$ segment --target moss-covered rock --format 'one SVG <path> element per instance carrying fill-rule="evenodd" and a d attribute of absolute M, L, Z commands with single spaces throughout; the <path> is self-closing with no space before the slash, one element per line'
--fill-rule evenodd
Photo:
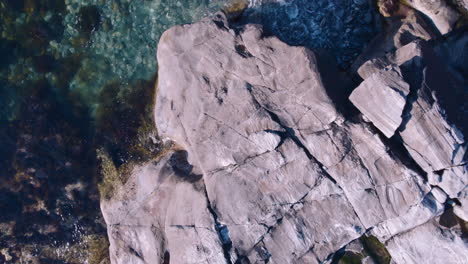
<path fill-rule="evenodd" d="M 383 243 L 380 242 L 376 237 L 372 236 L 367 236 L 365 235 L 360 238 L 361 243 L 363 244 L 364 248 L 369 255 L 378 263 L 381 264 L 389 264 L 391 260 L 391 256 Z"/>
<path fill-rule="evenodd" d="M 117 167 L 127 162 L 148 160 L 159 151 L 159 147 L 154 122 L 152 118 L 152 111 L 154 103 L 154 87 L 155 79 L 148 81 L 137 81 L 128 86 L 113 82 L 104 87 L 99 96 L 99 103 L 96 113 L 96 123 L 98 132 L 97 141 L 107 149 Z"/>
<path fill-rule="evenodd" d="M 100 170 L 101 180 L 98 184 L 99 193 L 102 199 L 110 199 L 114 193 L 117 187 L 122 184 L 122 180 L 120 178 L 119 173 L 116 167 L 107 152 L 102 148 L 96 150 L 97 157 L 100 163 Z"/>
<path fill-rule="evenodd" d="M 361 264 L 364 257 L 362 254 L 357 253 L 350 251 L 346 251 L 340 259 L 333 263 L 340 264 Z"/>
<path fill-rule="evenodd" d="M 238 18 L 247 8 L 249 3 L 247 0 L 236 0 L 229 2 L 226 6 L 222 8 L 222 10 L 226 15 L 229 20 L 234 20 Z"/>
<path fill-rule="evenodd" d="M 101 235 L 91 235 L 86 237 L 87 246 L 88 252 L 88 263 L 91 264 L 110 264 L 109 255 L 109 242 L 107 238 L 107 236 Z"/>

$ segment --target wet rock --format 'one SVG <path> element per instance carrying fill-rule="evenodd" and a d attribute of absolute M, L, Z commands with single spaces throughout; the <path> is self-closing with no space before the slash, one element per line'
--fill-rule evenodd
<path fill-rule="evenodd" d="M 236 0 L 228 3 L 222 10 L 226 15 L 229 20 L 234 20 L 240 17 L 240 16 L 245 10 L 248 6 L 249 4 L 248 0 Z"/>
<path fill-rule="evenodd" d="M 2 213 L 0 219 L 0 248 L 7 264 L 31 261 L 27 263 L 53 263 L 57 262 L 80 263 L 87 258 L 88 241 L 84 238 L 91 234 L 106 242 L 105 229 L 99 210 L 99 199 L 93 176 L 94 166 L 93 154 L 87 132 L 83 127 L 87 121 L 86 116 L 80 116 L 67 97 L 57 98 L 50 84 L 44 79 L 21 87 L 26 94 L 16 116 L 0 128 L 0 143 L 2 147 L 0 153 L 2 169 L 0 173 L 0 201 Z M 79 185 L 86 190 L 86 194 L 75 189 L 68 191 L 70 185 Z"/>
<path fill-rule="evenodd" d="M 398 14 L 401 7 L 402 6 L 399 1 L 395 0 L 379 0 L 378 3 L 379 11 L 383 16 L 387 17 L 394 16 Z"/>
<path fill-rule="evenodd" d="M 362 236 L 359 240 L 360 243 L 354 243 L 360 245 L 361 243 L 363 251 L 369 255 L 371 259 L 369 259 L 362 263 L 391 263 L 391 257 L 387 249 L 384 244 L 377 239 L 377 238 L 373 236 L 369 236 L 365 235 L 366 236 Z M 347 248 L 349 247 L 348 245 Z"/>

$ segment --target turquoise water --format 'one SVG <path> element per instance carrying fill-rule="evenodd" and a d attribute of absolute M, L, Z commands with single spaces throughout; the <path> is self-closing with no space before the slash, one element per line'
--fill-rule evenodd
<path fill-rule="evenodd" d="M 72 67 L 70 66 L 53 64 L 56 60 L 77 56 L 78 69 L 68 81 L 68 88 L 82 97 L 94 109 L 97 103 L 97 97 L 102 88 L 111 80 L 117 80 L 125 84 L 138 79 L 151 79 L 156 70 L 155 50 L 161 33 L 172 25 L 189 23 L 220 9 L 228 0 L 187 0 L 183 1 L 167 0 L 87 0 L 49 0 L 45 1 L 19 0 L 2 0 L 3 19 L 8 22 L 1 25 L 2 41 L 12 40 L 14 42 L 3 44 L 13 46 L 32 38 L 30 45 L 35 46 L 36 50 L 26 47 L 27 51 L 18 48 L 14 56 L 17 62 L 5 66 L 1 71 L 1 79 L 10 80 L 23 73 L 21 79 L 11 84 L 16 85 L 43 78 L 54 84 L 61 70 L 55 67 Z M 10 88 L 3 88 L 1 92 L 7 95 L 2 97 L 2 115 L 10 119 L 14 118 L 19 94 Z M 38 73 L 35 63 L 37 56 L 48 56 L 52 65 Z M 21 36 L 17 31 L 24 31 L 25 36 Z M 15 1 L 23 2 L 16 4 L 10 4 Z"/>

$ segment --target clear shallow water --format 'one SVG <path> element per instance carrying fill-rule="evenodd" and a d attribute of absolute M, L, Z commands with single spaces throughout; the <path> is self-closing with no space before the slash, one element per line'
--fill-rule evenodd
<path fill-rule="evenodd" d="M 2 83 L 2 93 L 0 115 L 3 119 L 13 119 L 22 95 L 9 85 L 23 85 L 28 81 L 45 78 L 56 87 L 61 70 L 73 68 L 66 81 L 69 90 L 81 98 L 94 111 L 98 104 L 98 96 L 104 86 L 111 81 L 118 81 L 124 85 L 140 79 L 150 80 L 156 72 L 157 64 L 155 56 L 157 43 L 163 31 L 174 25 L 193 22 L 218 10 L 227 3 L 240 0 L 46 0 L 41 1 L 25 0 L 2 0 L 3 10 L 8 10 L 1 19 L 9 22 L 0 27 L 2 39 L 0 49 L 8 58 L 0 71 L 0 80 L 10 80 Z M 247 21 L 261 23 L 268 30 L 290 44 L 307 46 L 313 49 L 326 49 L 329 53 L 334 55 L 339 64 L 345 67 L 350 64 L 377 30 L 375 18 L 375 13 L 365 0 L 337 0 L 333 1 L 321 0 L 245 0 L 250 2 Z M 16 49 L 17 42 L 23 42 L 22 38 L 31 40 L 21 44 L 36 48 Z M 58 63 L 62 58 L 69 58 L 68 63 Z M 10 49 L 15 49 L 12 55 Z M 15 63 L 9 63 L 12 59 Z"/>
<path fill-rule="evenodd" d="M 149 113 L 154 90 L 154 81 L 157 65 L 155 56 L 157 43 L 162 32 L 173 25 L 193 22 L 218 10 L 230 0 L 0 0 L 0 213 L 0 263 L 26 262 L 37 259 L 43 263 L 94 263 L 106 249 L 106 231 L 99 208 L 98 175 L 100 161 L 96 157 L 96 149 L 104 150 L 118 171 L 125 171 L 128 163 L 141 161 L 158 151 L 159 145 Z M 378 29 L 373 9 L 363 0 L 250 0 L 249 8 L 238 24 L 253 22 L 263 24 L 267 32 L 278 36 L 291 45 L 302 45 L 331 54 L 344 69 L 356 56 Z"/>
<path fill-rule="evenodd" d="M 189 23 L 220 9 L 228 0 L 150 0 L 93 0 L 83 1 L 78 0 L 46 1 L 51 3 L 44 8 L 39 1 L 25 0 L 15 0 L 24 2 L 24 4 L 2 4 L 12 12 L 4 16 L 11 16 L 12 23 L 3 26 L 2 38 L 17 41 L 22 41 L 18 35 L 18 29 L 25 31 L 26 38 L 36 39 L 38 43 L 32 42 L 32 46 L 41 46 L 36 50 L 31 52 L 35 55 L 48 55 L 50 60 L 58 60 L 77 56 L 78 69 L 72 78 L 68 81 L 69 89 L 81 95 L 86 103 L 93 107 L 97 104 L 97 96 L 103 87 L 111 80 L 118 80 L 124 84 L 139 79 L 151 79 L 156 70 L 155 52 L 158 40 L 163 31 L 172 26 L 178 24 Z M 23 72 L 27 73 L 18 82 L 22 84 L 27 81 L 45 77 L 51 83 L 56 82 L 60 69 L 52 69 L 59 65 L 50 65 L 51 72 L 38 73 L 33 61 L 23 50 L 16 50 L 15 56 L 18 62 L 10 64 L 2 71 L 2 79 L 12 79 L 12 75 L 18 75 Z M 6 89 L 10 100 L 4 100 L 3 105 L 8 105 L 7 109 L 3 109 L 2 114 L 10 117 L 14 117 L 15 93 L 10 89 Z M 48 7 L 51 6 L 64 6 L 56 10 Z M 65 65 L 60 65 L 60 67 L 72 67 Z M 14 0 L 3 0 L 6 3 Z M 54 62 L 43 61 L 45 64 Z"/>

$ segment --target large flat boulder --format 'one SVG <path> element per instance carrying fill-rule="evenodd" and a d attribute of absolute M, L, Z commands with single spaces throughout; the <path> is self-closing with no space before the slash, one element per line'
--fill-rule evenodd
<path fill-rule="evenodd" d="M 418 173 L 406 166 L 386 147 L 381 138 L 366 125 L 349 122 L 338 112 L 325 87 L 313 52 L 303 47 L 290 46 L 273 37 L 265 37 L 260 26 L 250 25 L 240 28 L 230 28 L 223 15 L 214 19 L 170 29 L 163 36 L 158 46 L 159 78 L 155 118 L 160 136 L 171 138 L 189 152 L 189 161 L 202 171 L 208 196 L 220 222 L 228 228 L 231 242 L 230 261 L 245 260 L 253 263 L 271 260 L 278 263 L 295 263 L 326 260 L 337 250 L 358 237 L 367 229 L 393 218 L 397 218 L 421 202 L 430 189 Z"/>
<path fill-rule="evenodd" d="M 414 52 L 402 50 L 394 56 L 365 63 L 365 81 L 353 94 L 352 99 L 373 124 L 345 115 L 339 111 L 329 93 L 339 91 L 339 87 L 326 87 L 315 53 L 306 48 L 287 45 L 274 36 L 266 36 L 259 25 L 231 26 L 222 13 L 193 24 L 173 27 L 163 34 L 158 46 L 159 75 L 157 100 L 154 115 L 160 137 L 174 141 L 178 150 L 170 152 L 157 161 L 144 164 L 135 169 L 128 182 L 109 200 L 101 203 L 111 239 L 111 255 L 114 263 L 170 263 L 223 263 L 320 263 L 332 261 L 343 248 L 352 248 L 365 233 L 386 244 L 393 237 L 415 229 L 442 214 L 449 197 L 440 183 L 438 188 L 430 185 L 424 172 L 413 162 L 404 149 L 394 146 L 379 130 L 389 137 L 396 133 L 403 138 L 404 129 L 408 127 L 407 108 L 413 85 L 418 79 L 407 80 L 407 61 L 415 57 Z"/>

